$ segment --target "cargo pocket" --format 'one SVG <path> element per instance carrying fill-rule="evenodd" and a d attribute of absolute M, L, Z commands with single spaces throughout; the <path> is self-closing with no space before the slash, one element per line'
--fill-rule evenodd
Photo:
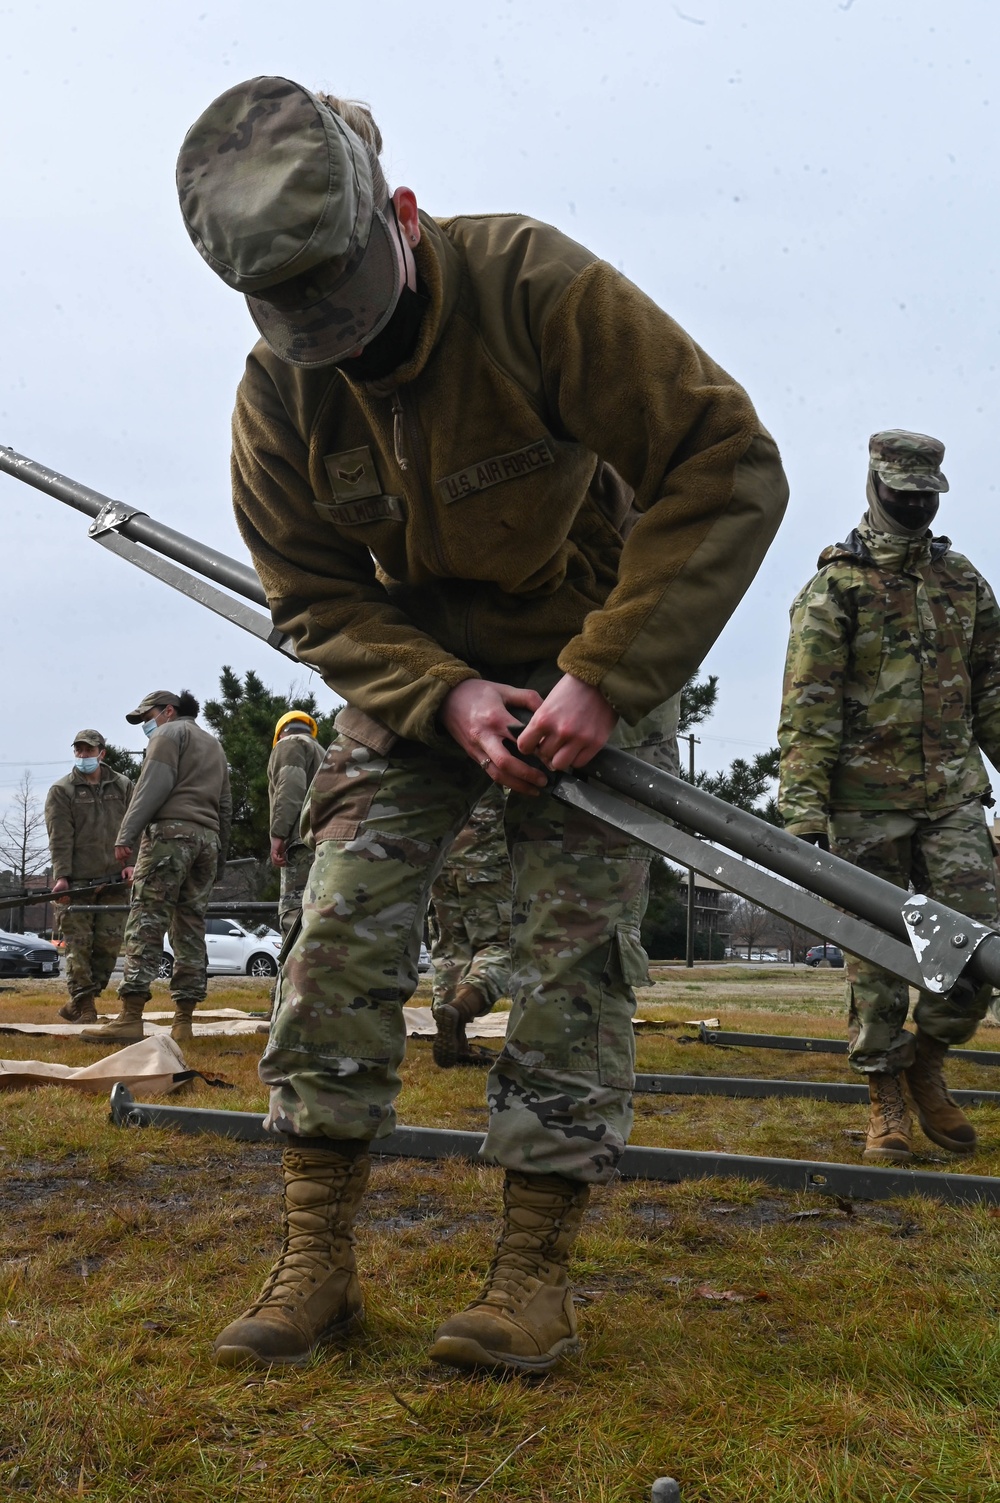
<path fill-rule="evenodd" d="M 342 712 L 337 718 L 339 734 L 329 749 L 311 784 L 304 809 L 300 831 L 312 847 L 324 840 L 352 840 L 357 837 L 369 813 L 389 764 L 387 754 L 397 738 L 373 721 L 369 723 L 385 734 L 366 736 L 364 741 L 340 724 L 346 713 Z M 364 730 L 353 722 L 350 729 L 363 735 Z M 354 711 L 355 721 L 361 712 Z"/>
<path fill-rule="evenodd" d="M 615 928 L 601 985 L 601 1007 L 598 1038 L 598 1072 L 600 1084 L 612 1088 L 631 1090 L 634 1083 L 635 1048 L 632 1021 L 635 1009 L 634 987 L 648 983 L 648 958 L 642 945 L 638 925 L 620 924 Z"/>

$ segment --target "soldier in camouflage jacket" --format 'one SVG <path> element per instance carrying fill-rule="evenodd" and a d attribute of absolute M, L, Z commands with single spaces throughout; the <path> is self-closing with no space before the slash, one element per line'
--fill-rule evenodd
<path fill-rule="evenodd" d="M 780 808 L 788 829 L 903 887 L 913 886 L 988 924 L 998 919 L 994 867 L 983 807 L 990 785 L 979 749 L 1000 766 L 1000 611 L 989 585 L 968 560 L 928 530 L 947 482 L 939 470 L 944 445 L 923 435 L 894 430 L 872 436 L 867 515 L 844 543 L 823 550 L 817 574 L 793 602 L 779 737 L 781 748 Z M 906 1072 L 923 1127 L 938 1142 L 957 1151 L 970 1151 L 975 1137 L 937 1079 L 935 1100 L 920 1101 L 926 1062 L 972 1036 L 989 1003 L 990 990 L 962 982 L 945 997 L 922 992 L 915 1010 L 916 1036 L 905 1029 L 909 993 L 901 979 L 852 957 L 847 964 L 851 1064 L 868 1075 L 873 1092 L 873 1127 L 865 1157 L 903 1160 L 911 1155 L 899 1072 Z"/>

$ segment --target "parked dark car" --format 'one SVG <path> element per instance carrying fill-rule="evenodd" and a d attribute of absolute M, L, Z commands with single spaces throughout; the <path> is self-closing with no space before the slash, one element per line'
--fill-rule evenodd
<path fill-rule="evenodd" d="M 55 946 L 34 936 L 10 933 L 0 930 L 0 977 L 57 977 L 60 970 L 60 952 Z"/>
<path fill-rule="evenodd" d="M 826 943 L 811 947 L 807 952 L 805 959 L 807 965 L 817 967 L 826 959 L 832 968 L 842 968 L 844 964 L 844 958 L 842 950 L 837 946 L 831 943 Z"/>

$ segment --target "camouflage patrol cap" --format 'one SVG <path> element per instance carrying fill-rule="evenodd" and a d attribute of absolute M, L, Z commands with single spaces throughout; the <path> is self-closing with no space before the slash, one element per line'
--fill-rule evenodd
<path fill-rule="evenodd" d="M 370 341 L 384 327 L 396 305 L 404 278 L 402 248 L 387 218 L 384 182 L 376 192 L 367 147 L 338 114 L 307 89 L 285 78 L 263 76 L 234 86 L 215 100 L 189 130 L 179 153 L 176 178 L 182 213 L 190 237 L 203 258 L 228 285 L 245 294 L 251 315 L 268 345 L 284 361 L 303 368 L 334 363 Z"/>
<path fill-rule="evenodd" d="M 134 711 L 126 714 L 125 718 L 127 722 L 134 725 L 143 723 L 149 716 L 151 712 L 159 710 L 169 706 L 177 707 L 180 702 L 178 696 L 170 691 L 155 691 L 146 695 Z"/>
<path fill-rule="evenodd" d="M 85 744 L 100 748 L 106 748 L 106 741 L 99 731 L 91 728 L 86 728 L 76 733 L 73 739 L 72 745 L 81 744 Z"/>
<path fill-rule="evenodd" d="M 872 435 L 869 442 L 870 469 L 892 490 L 944 492 L 949 491 L 949 484 L 940 469 L 946 448 L 941 441 L 924 434 L 902 430 L 887 430 Z"/>

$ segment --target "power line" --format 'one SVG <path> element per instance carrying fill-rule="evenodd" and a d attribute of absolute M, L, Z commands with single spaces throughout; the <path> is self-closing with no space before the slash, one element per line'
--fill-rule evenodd
<path fill-rule="evenodd" d="M 20 760 L 4 761 L 0 761 L 0 767 L 34 767 L 62 765 L 72 758 L 65 758 L 54 759 L 50 761 L 26 761 Z"/>
<path fill-rule="evenodd" d="M 774 743 L 765 743 L 743 740 L 736 738 L 710 735 L 702 732 L 702 739 L 728 744 L 732 744 L 769 750 L 773 747 Z"/>

